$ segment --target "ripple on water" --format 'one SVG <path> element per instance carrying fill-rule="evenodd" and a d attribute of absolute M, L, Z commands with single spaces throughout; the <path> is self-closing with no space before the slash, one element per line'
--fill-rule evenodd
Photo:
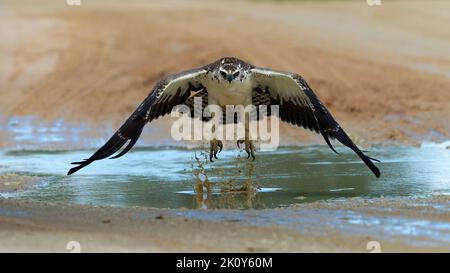
<path fill-rule="evenodd" d="M 118 206 L 144 206 L 166 208 L 203 208 L 199 210 L 167 211 L 175 216 L 214 221 L 240 222 L 245 225 L 260 226 L 282 225 L 305 234 L 327 235 L 331 232 L 341 232 L 350 236 L 368 234 L 380 240 L 403 239 L 409 244 L 419 246 L 450 245 L 450 223 L 444 218 L 431 219 L 396 213 L 397 207 L 387 207 L 372 209 L 370 213 L 344 208 L 357 197 L 370 201 L 382 196 L 395 200 L 419 196 L 432 198 L 436 195 L 450 194 L 450 182 L 447 171 L 450 160 L 450 152 L 439 146 L 425 146 L 421 148 L 395 147 L 375 148 L 370 155 L 383 161 L 378 164 L 382 172 L 381 179 L 376 179 L 351 151 L 339 148 L 340 156 L 333 154 L 327 147 L 317 146 L 307 148 L 283 148 L 275 152 L 260 152 L 252 168 L 250 180 L 248 175 L 249 163 L 235 151 L 222 152 L 220 159 L 213 164 L 205 163 L 203 181 L 207 176 L 210 182 L 219 185 L 230 185 L 238 187 L 250 181 L 256 191 L 229 192 L 225 194 L 216 190 L 199 192 L 196 188 L 198 181 L 193 173 L 197 168 L 194 159 L 194 151 L 183 149 L 137 149 L 117 160 L 104 160 L 96 163 L 73 176 L 65 175 L 72 161 L 87 158 L 94 150 L 68 151 L 12 151 L 0 153 L 0 176 L 9 173 L 36 177 L 45 182 L 38 187 L 11 195 L 10 197 L 49 201 L 59 201 L 86 204 Z M 326 209 L 296 208 L 260 210 L 204 210 L 209 209 L 233 208 L 242 209 L 254 208 L 259 209 L 288 207 L 294 204 L 314 202 L 318 200 L 325 200 L 343 205 L 338 209 Z M 420 210 L 432 208 L 435 214 L 447 215 L 450 208 L 449 202 L 418 202 L 407 199 L 404 203 Z M 22 216 L 21 211 L 0 210 L 0 216 Z M 142 213 L 135 217 L 144 219 L 153 216 Z"/>
<path fill-rule="evenodd" d="M 213 190 L 205 205 L 196 195 L 196 179 L 193 173 L 197 171 L 197 164 L 193 158 L 195 151 L 184 149 L 164 148 L 136 149 L 120 159 L 98 161 L 73 176 L 65 176 L 71 162 L 90 156 L 94 150 L 67 150 L 59 151 L 37 150 L 31 151 L 23 150 L 5 151 L 0 153 L 0 174 L 19 173 L 38 177 L 46 182 L 44 186 L 34 188 L 16 195 L 17 198 L 27 198 L 43 200 L 52 200 L 103 205 L 126 206 L 145 206 L 171 208 L 195 208 L 199 207 L 220 208 L 273 208 L 320 200 L 346 200 L 353 197 L 373 198 L 382 196 L 396 197 L 441 194 L 450 193 L 450 182 L 446 171 L 450 160 L 450 152 L 439 146 L 426 146 L 421 148 L 401 147 L 375 147 L 370 154 L 383 162 L 378 164 L 382 172 L 381 178 L 377 180 L 361 161 L 349 150 L 339 147 L 340 155 L 336 155 L 323 145 L 303 148 L 286 147 L 274 152 L 260 152 L 256 161 L 250 163 L 234 149 L 220 153 L 220 159 L 213 163 L 205 162 L 204 167 L 209 181 L 216 185 L 222 185 L 238 188 L 249 181 L 256 191 L 250 194 L 243 192 L 229 192 L 225 195 Z"/>

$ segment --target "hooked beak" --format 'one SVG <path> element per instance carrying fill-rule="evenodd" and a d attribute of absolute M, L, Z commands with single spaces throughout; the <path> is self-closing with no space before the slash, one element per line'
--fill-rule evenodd
<path fill-rule="evenodd" d="M 233 79 L 233 74 L 229 73 L 231 74 L 227 74 L 226 80 L 230 81 L 229 82 L 230 84 Z"/>

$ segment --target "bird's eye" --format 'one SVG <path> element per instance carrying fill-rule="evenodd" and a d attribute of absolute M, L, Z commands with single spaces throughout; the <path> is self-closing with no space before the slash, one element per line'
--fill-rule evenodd
<path fill-rule="evenodd" d="M 225 71 L 221 70 L 220 72 L 221 76 L 226 77 L 227 75 L 227 73 Z"/>
<path fill-rule="evenodd" d="M 237 71 L 233 73 L 234 78 L 235 77 L 239 76 L 240 72 L 238 71 Z"/>

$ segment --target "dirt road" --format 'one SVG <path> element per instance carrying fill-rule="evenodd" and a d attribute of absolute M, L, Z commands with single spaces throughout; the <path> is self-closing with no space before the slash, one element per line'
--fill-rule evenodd
<path fill-rule="evenodd" d="M 387 1 L 378 7 L 370 7 L 363 1 L 355 1 L 316 3 L 297 1 L 292 2 L 238 1 L 227 3 L 204 1 L 83 1 L 80 6 L 67 6 L 64 1 L 3 1 L 0 10 L 0 28 L 2 35 L 0 46 L 0 113 L 3 124 L 11 116 L 36 116 L 44 120 L 64 119 L 68 121 L 92 124 L 99 127 L 116 128 L 147 94 L 154 83 L 163 76 L 192 67 L 203 65 L 223 56 L 236 56 L 260 66 L 297 72 L 304 76 L 343 126 L 358 142 L 381 143 L 398 142 L 416 144 L 424 140 L 443 141 L 449 137 L 450 124 L 445 117 L 450 115 L 450 37 L 443 26 L 450 25 L 450 3 L 443 1 Z M 283 129 L 282 143 L 323 142 L 312 134 L 286 125 Z M 153 125 L 165 131 L 170 124 L 163 121 Z"/>
<path fill-rule="evenodd" d="M 449 196 L 438 196 L 430 199 L 404 199 L 390 200 L 380 199 L 367 202 L 361 199 L 352 200 L 345 203 L 322 203 L 302 204 L 295 207 L 278 209 L 241 211 L 231 210 L 194 211 L 190 210 L 174 210 L 147 208 L 125 208 L 103 207 L 17 200 L 0 200 L 0 252 L 70 252 L 74 240 L 83 252 L 369 252 L 374 250 L 369 242 L 375 242 L 379 247 L 376 251 L 389 252 L 449 252 L 447 237 L 450 218 L 442 207 L 448 207 Z"/>
<path fill-rule="evenodd" d="M 68 6 L 64 0 L 30 1 L 1 0 L 0 11 L 0 147 L 12 148 L 14 143 L 4 136 L 11 117 L 34 117 L 41 121 L 63 120 L 74 125 L 86 125 L 89 132 L 107 131 L 106 137 L 123 122 L 148 93 L 154 83 L 161 78 L 172 73 L 209 63 L 223 56 L 235 56 L 259 66 L 295 72 L 302 74 L 322 100 L 359 145 L 403 143 L 415 145 L 424 141 L 447 141 L 450 133 L 450 36 L 446 27 L 450 25 L 450 1 L 383 1 L 380 7 L 370 7 L 363 1 L 196 1 L 167 0 L 161 1 L 119 1 L 81 0 L 81 6 Z M 182 216 L 186 211 L 134 208 L 109 208 L 8 200 L 0 200 L 0 251 L 66 251 L 66 244 L 72 240 L 80 240 L 83 251 L 347 251 L 366 252 L 367 234 L 377 234 L 382 238 L 403 223 L 406 232 L 411 222 L 418 227 L 410 232 L 435 227 L 448 227 L 448 197 L 443 197 L 438 200 L 426 201 L 423 206 L 410 206 L 379 201 L 367 205 L 351 201 L 336 205 L 310 205 L 282 210 L 246 211 L 257 219 L 267 213 L 282 216 L 294 213 L 316 221 L 317 207 L 325 214 L 314 227 L 321 227 L 327 218 L 343 223 L 341 231 L 335 231 L 336 226 L 327 227 L 324 237 L 317 232 L 301 233 L 294 229 L 300 225 L 266 227 L 254 226 L 236 221 L 211 221 Z M 438 240 L 437 246 L 411 245 L 411 239 L 392 236 L 381 242 L 384 251 L 448 251 L 448 245 Z M 313 134 L 283 124 L 281 144 L 323 143 L 323 139 Z M 170 123 L 163 119 L 151 125 L 155 130 L 144 136 L 152 140 L 166 138 Z M 342 210 L 364 214 L 358 222 L 345 216 L 335 216 Z M 373 233 L 364 232 L 373 222 L 360 221 L 373 216 L 378 224 Z M 353 233 L 344 229 L 359 224 L 363 233 Z M 429 244 L 429 237 L 422 241 Z"/>

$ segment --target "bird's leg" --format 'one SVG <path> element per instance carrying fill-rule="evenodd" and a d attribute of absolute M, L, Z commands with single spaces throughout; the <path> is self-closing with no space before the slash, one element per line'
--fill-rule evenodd
<path fill-rule="evenodd" d="M 217 159 L 217 153 L 219 153 L 222 151 L 223 147 L 222 141 L 218 140 L 215 138 L 210 141 L 210 161 L 213 162 L 213 157 Z"/>
<path fill-rule="evenodd" d="M 223 148 L 223 144 L 221 140 L 217 140 L 215 136 L 215 125 L 213 125 L 212 128 L 212 132 L 214 136 L 212 140 L 210 142 L 210 161 L 213 162 L 213 157 L 217 159 L 218 159 L 216 154 L 221 152 Z"/>
<path fill-rule="evenodd" d="M 248 114 L 249 113 L 246 113 L 245 118 L 245 139 L 243 140 L 238 140 L 237 143 L 238 148 L 240 149 L 240 144 L 244 143 L 245 145 L 245 151 L 246 151 L 248 156 L 246 157 L 248 158 L 252 157 L 252 160 L 255 160 L 255 154 L 254 156 L 255 148 L 250 137 L 249 123 L 250 121 Z"/>

